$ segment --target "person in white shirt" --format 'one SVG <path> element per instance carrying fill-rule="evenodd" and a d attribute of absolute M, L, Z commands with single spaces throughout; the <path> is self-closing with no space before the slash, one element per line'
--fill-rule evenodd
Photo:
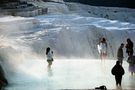
<path fill-rule="evenodd" d="M 98 51 L 100 55 L 101 60 L 106 58 L 107 54 L 107 43 L 105 38 L 102 38 L 99 44 L 98 45 Z"/>
<path fill-rule="evenodd" d="M 48 65 L 49 69 L 51 67 L 53 60 L 53 51 L 51 51 L 50 47 L 47 47 L 46 49 L 46 53 Z"/>

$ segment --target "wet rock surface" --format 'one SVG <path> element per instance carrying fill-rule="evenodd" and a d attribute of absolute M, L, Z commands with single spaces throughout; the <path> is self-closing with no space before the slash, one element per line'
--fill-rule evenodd
<path fill-rule="evenodd" d="M 8 85 L 8 82 L 6 78 L 5 79 L 5 75 L 2 67 L 0 64 L 0 89 L 4 86 Z"/>

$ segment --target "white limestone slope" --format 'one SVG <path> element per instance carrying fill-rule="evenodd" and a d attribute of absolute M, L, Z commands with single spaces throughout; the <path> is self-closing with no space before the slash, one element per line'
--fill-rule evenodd
<path fill-rule="evenodd" d="M 78 3 L 64 2 L 61 0 L 56 1 L 54 0 L 55 1 L 51 0 L 54 2 L 41 2 L 43 1 L 36 2 L 38 1 L 34 2 L 29 2 L 36 6 L 44 8 L 48 8 L 48 14 L 52 13 L 54 14 L 59 13 L 70 14 L 74 14 L 90 17 L 98 17 L 105 18 L 113 20 L 119 20 L 121 21 L 134 23 L 135 21 L 135 11 L 134 9 L 124 8 L 112 7 L 94 6 L 87 5 Z"/>
<path fill-rule="evenodd" d="M 18 90 L 22 90 L 26 89 L 33 90 L 42 90 L 49 89 L 47 90 L 58 89 L 68 89 L 66 88 L 73 89 L 71 88 L 78 89 L 76 88 L 84 89 L 93 88 L 99 86 L 103 84 L 107 86 L 107 88 L 111 89 L 115 89 L 115 83 L 114 78 L 111 74 L 110 71 L 112 67 L 115 63 L 115 61 L 110 59 L 104 62 L 100 62 L 100 60 L 90 59 L 91 58 L 99 59 L 99 55 L 97 49 L 97 45 L 99 41 L 99 38 L 103 37 L 107 38 L 108 46 L 108 58 L 112 58 L 116 60 L 116 55 L 117 49 L 122 42 L 125 43 L 127 38 L 131 38 L 132 41 L 135 42 L 135 28 L 134 19 L 129 19 L 134 16 L 134 10 L 126 9 L 117 9 L 120 13 L 114 16 L 114 20 L 110 20 L 105 18 L 97 18 L 98 15 L 93 17 L 92 18 L 93 14 L 89 14 L 87 10 L 85 12 L 86 6 L 84 5 L 85 9 L 79 9 L 83 6 L 75 6 L 75 10 L 72 5 L 70 5 L 65 7 L 65 4 L 53 3 L 49 2 L 45 4 L 41 2 L 34 3 L 38 6 L 45 7 L 45 6 L 50 7 L 50 14 L 40 16 L 28 18 L 16 17 L 5 16 L 0 18 L 0 63 L 4 69 L 6 76 L 11 84 L 5 89 L 11 90 L 15 89 Z M 130 88 L 134 90 L 135 78 L 130 76 L 128 73 L 128 64 L 124 61 L 124 69 L 126 70 L 126 74 L 123 78 L 123 82 L 122 86 L 125 90 Z M 51 71 L 47 71 L 47 64 L 45 55 L 45 51 L 48 46 L 52 48 L 54 52 L 54 56 L 55 60 Z M 93 7 L 93 11 L 100 15 L 100 12 L 98 13 L 98 7 Z M 61 59 L 58 58 L 64 58 L 76 58 L 71 60 Z M 88 60 L 82 59 L 76 59 L 79 58 L 89 58 Z M 128 22 L 123 18 L 128 17 Z M 109 10 L 104 9 L 104 13 Z M 124 56 L 126 61 L 126 53 Z M 110 12 L 109 15 L 113 15 Z M 125 53 L 125 47 L 124 50 Z"/>
<path fill-rule="evenodd" d="M 98 56 L 97 43 L 98 45 L 100 37 L 104 37 L 107 39 L 108 45 L 108 57 L 112 58 L 116 58 L 116 55 L 117 49 L 121 43 L 125 43 L 126 45 L 126 39 L 130 37 L 132 41 L 135 42 L 135 37 L 134 39 L 135 31 L 135 24 L 134 24 L 127 22 L 123 22 L 116 20 L 110 20 L 102 18 L 86 17 L 78 15 L 74 15 L 56 14 L 45 15 L 39 16 L 24 20 L 15 20 L 11 22 L 12 21 L 1 22 L 1 39 L 3 42 L 5 37 L 6 39 L 5 43 L 14 42 L 16 44 L 11 44 L 8 46 L 13 47 L 18 46 L 31 49 L 32 53 L 35 53 L 44 57 L 46 47 L 49 46 L 54 50 L 56 58 L 57 57 L 69 57 L 67 58 L 74 57 L 97 58 L 99 55 Z M 23 52 L 24 51 L 20 48 L 21 52 Z M 17 17 L 11 17 L 12 19 Z M 8 16 L 7 19 L 9 18 Z M 1 45 L 3 44 L 2 42 Z M 125 48 L 124 51 L 125 53 Z M 9 38 L 9 42 L 8 41 Z"/>
<path fill-rule="evenodd" d="M 80 15 L 87 16 L 98 17 L 105 18 L 113 20 L 118 20 L 122 21 L 135 23 L 135 17 L 134 19 L 135 15 L 135 9 L 124 8 L 114 7 L 106 7 L 100 6 L 96 7 L 98 6 L 93 6 L 87 5 L 76 3 L 66 3 L 66 4 L 71 12 L 76 13 Z"/>

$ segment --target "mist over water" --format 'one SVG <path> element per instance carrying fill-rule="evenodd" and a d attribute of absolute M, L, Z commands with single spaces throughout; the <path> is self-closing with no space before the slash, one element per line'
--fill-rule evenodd
<path fill-rule="evenodd" d="M 36 6 L 40 6 L 49 8 L 48 10 L 48 14 L 29 18 L 20 17 L 6 16 L 0 17 L 0 64 L 4 70 L 7 79 L 9 83 L 5 90 L 14 90 L 12 89 L 19 90 L 49 90 L 65 88 L 79 88 L 94 87 L 94 85 L 102 85 L 105 81 L 107 86 L 111 85 L 108 82 L 114 83 L 113 78 L 111 79 L 110 71 L 111 67 L 115 64 L 116 57 L 116 53 L 119 46 L 122 43 L 126 44 L 126 39 L 129 38 L 135 43 L 135 33 L 134 10 L 122 8 L 114 8 L 96 7 L 92 6 L 73 3 L 61 3 L 44 2 L 46 3 L 40 2 L 32 2 Z M 107 39 L 108 47 L 108 57 L 106 61 L 108 60 L 109 62 L 100 63 L 99 54 L 98 55 L 97 45 L 101 37 L 105 37 Z M 48 45 L 53 50 L 54 54 L 54 61 L 51 69 L 47 69 L 48 62 L 47 64 L 45 52 Z M 135 78 L 130 81 L 127 73 L 125 81 L 125 87 L 129 86 L 134 87 L 134 83 L 130 84 Z M 128 66 L 126 62 L 124 62 L 125 67 L 127 68 Z M 124 58 L 126 60 L 126 53 Z M 105 80 L 107 76 L 109 79 Z M 94 71 L 94 73 L 90 73 Z M 111 86 L 112 88 L 115 86 Z M 96 18 L 101 17 L 103 18 Z M 125 53 L 125 47 L 124 50 Z M 98 81 L 101 80 L 101 82 Z"/>
<path fill-rule="evenodd" d="M 116 58 L 116 52 L 121 42 L 122 42 L 126 43 L 126 39 L 130 37 L 135 43 L 134 33 L 135 25 L 130 23 L 124 22 L 114 21 L 101 18 L 83 17 L 84 16 L 74 15 L 67 15 L 59 14 L 61 15 L 56 15 L 51 15 L 39 16 L 31 18 L 15 17 L 8 16 L 3 18 L 0 18 L 0 43 L 0 63 L 2 66 L 9 81 L 10 82 L 15 83 L 16 81 L 31 82 L 33 81 L 31 80 L 38 80 L 44 78 L 45 73 L 44 69 L 48 65 L 45 65 L 46 60 L 45 51 L 48 46 L 52 48 L 54 52 L 54 58 L 94 58 L 98 59 L 99 57 L 98 51 L 97 49 L 97 45 L 101 37 L 105 37 L 107 38 L 108 46 L 108 58 Z M 14 73 L 16 72 L 19 71 L 17 77 Z M 31 76 L 28 79 L 27 76 Z M 33 61 L 37 63 L 32 63 Z M 13 79 L 16 78 L 15 80 Z"/>
<path fill-rule="evenodd" d="M 3 18 L 2 19 L 0 23 L 0 56 L 0 64 L 3 68 L 7 79 L 8 79 L 9 83 L 11 82 L 13 83 L 17 81 L 17 79 L 13 79 L 16 77 L 18 77 L 18 81 L 19 79 L 21 82 L 21 77 L 20 77 L 22 74 L 22 77 L 33 76 L 34 76 L 34 74 L 32 75 L 30 74 L 34 68 L 30 68 L 30 67 L 34 67 L 33 66 L 29 64 L 29 65 L 23 63 L 33 60 L 40 60 L 41 58 L 35 53 L 30 45 L 31 42 L 26 41 L 21 38 L 25 37 L 23 35 L 34 27 L 33 25 L 35 24 L 32 24 L 37 22 L 32 19 L 27 19 L 20 17 L 12 17 L 8 16 Z M 16 73 L 17 71 L 21 71 L 19 73 L 20 76 L 19 76 L 14 75 L 15 71 Z M 22 78 L 22 81 L 25 81 L 23 79 L 25 78 Z M 36 78 L 36 73 L 35 76 Z M 29 68 L 29 71 L 28 69 Z"/>
<path fill-rule="evenodd" d="M 45 58 L 45 51 L 46 47 L 50 46 L 54 51 L 55 53 L 55 57 L 79 57 L 79 58 L 83 57 L 90 58 L 94 58 L 99 56 L 97 50 L 97 45 L 101 37 L 106 37 L 107 41 L 109 45 L 108 52 L 110 57 L 114 56 L 115 55 L 111 55 L 115 53 L 121 42 L 126 43 L 126 38 L 132 38 L 130 39 L 134 41 L 134 31 L 135 25 L 130 23 L 115 21 L 108 20 L 100 18 L 84 17 L 77 15 L 48 15 L 44 16 L 40 16 L 31 18 L 13 17 L 5 17 L 0 19 L 2 19 L 0 23 L 0 34 L 1 32 L 0 38 L 1 44 L 0 46 L 3 52 L 4 49 L 5 53 L 9 52 L 8 53 L 13 59 L 13 55 L 10 55 L 10 51 L 19 54 L 24 57 L 28 56 L 26 59 L 29 57 L 28 55 L 33 58 L 34 57 L 40 57 Z"/>

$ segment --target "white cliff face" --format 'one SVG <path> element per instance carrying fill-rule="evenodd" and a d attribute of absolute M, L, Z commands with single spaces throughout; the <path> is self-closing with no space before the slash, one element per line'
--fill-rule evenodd
<path fill-rule="evenodd" d="M 9 39 L 14 44 L 7 44 L 11 47 L 16 47 L 18 52 L 19 47 L 20 45 L 21 52 L 23 52 L 22 45 L 24 49 L 25 48 L 29 48 L 30 51 L 28 51 L 44 57 L 46 47 L 50 46 L 54 51 L 56 57 L 74 57 L 78 58 L 82 57 L 89 58 L 100 58 L 97 56 L 99 56 L 97 48 L 97 43 L 98 45 L 100 37 L 104 37 L 107 39 L 108 47 L 108 57 L 111 58 L 116 58 L 116 53 L 118 48 L 121 43 L 125 43 L 126 45 L 126 39 L 130 37 L 132 41 L 135 42 L 134 33 L 135 35 L 135 24 L 125 22 L 121 22 L 116 20 L 110 20 L 102 18 L 100 18 L 86 17 L 74 14 L 75 15 L 56 14 L 44 15 L 36 17 L 33 17 L 33 21 L 25 20 L 24 19 L 22 23 L 21 20 L 17 21 L 12 21 L 12 25 L 11 22 L 1 22 L 2 27 L 1 25 L 2 32 L 6 34 L 4 35 L 1 35 L 3 41 L 3 36 L 6 38 L 6 43 Z M 26 49 L 25 54 L 27 51 Z M 18 26 L 15 25 L 18 24 Z M 11 17 L 14 18 L 16 17 Z M 5 23 L 10 23 L 8 24 Z"/>
<path fill-rule="evenodd" d="M 110 7 L 103 7 L 101 6 L 99 7 L 87 5 L 76 3 L 66 3 L 67 7 L 68 5 L 69 11 L 70 11 L 74 13 L 78 13 L 80 15 L 87 16 L 98 17 L 105 18 L 113 20 L 118 20 L 122 21 L 135 23 L 135 17 L 134 19 L 135 15 L 135 10 L 133 9 L 126 8 Z"/>
<path fill-rule="evenodd" d="M 31 2 L 33 5 L 44 8 L 48 8 L 48 14 L 52 13 L 54 14 L 58 13 L 69 14 L 75 14 L 87 17 L 98 17 L 114 20 L 119 20 L 123 22 L 129 22 L 134 23 L 135 21 L 135 10 L 133 9 L 124 8 L 110 7 L 99 7 L 86 5 L 77 3 L 73 3 L 65 2 L 61 1 L 64 3 L 60 3 L 56 1 L 52 2 L 45 2 L 39 1 L 41 2 Z"/>
<path fill-rule="evenodd" d="M 129 38 L 130 38 L 135 42 L 134 36 L 135 32 L 134 33 L 135 25 L 135 24 L 128 23 L 126 22 L 122 22 L 114 20 L 109 20 L 101 18 L 85 17 L 77 15 L 51 15 L 47 16 L 37 17 L 38 20 L 43 24 L 46 31 L 47 36 L 45 37 L 47 38 L 51 37 L 48 42 L 48 45 L 55 49 L 56 52 L 60 55 L 68 57 L 87 57 L 91 58 L 92 57 L 96 58 L 99 56 L 97 50 L 97 44 L 99 43 L 99 39 L 104 36 L 107 40 L 108 44 L 108 56 L 114 58 L 116 58 L 116 53 L 118 48 L 121 43 L 125 43 L 126 45 L 126 39 Z M 48 27 L 49 25 L 49 29 Z"/>
<path fill-rule="evenodd" d="M 65 4 L 54 3 L 57 5 L 53 7 L 49 6 L 54 4 L 48 2 L 47 4 L 37 2 L 34 4 L 44 7 L 47 5 L 52 9 L 48 14 L 40 16 L 28 18 L 16 17 L 1 17 L 0 20 L 0 55 L 4 53 L 4 54 L 8 61 L 8 56 L 10 62 L 11 58 L 16 61 L 16 57 L 12 57 L 17 55 L 21 59 L 25 60 L 28 58 L 38 58 L 40 57 L 45 58 L 45 50 L 47 46 L 51 47 L 54 51 L 54 56 L 58 58 L 64 57 L 73 58 L 73 57 L 78 58 L 99 58 L 99 56 L 97 48 L 97 43 L 98 45 L 100 37 L 104 37 L 107 39 L 108 47 L 108 58 L 115 58 L 116 60 L 116 53 L 119 46 L 122 43 L 126 44 L 126 39 L 129 38 L 135 43 L 135 37 L 134 39 L 135 31 L 135 25 L 133 21 L 130 22 L 123 22 L 119 20 L 111 20 L 104 18 L 102 18 L 92 17 L 87 14 L 87 16 L 84 12 L 88 13 L 82 9 L 76 9 L 80 7 L 75 6 L 76 8 L 75 10 L 71 10 L 71 9 L 70 5 L 65 7 Z M 122 9 L 118 9 L 119 13 L 116 17 L 116 18 L 121 17 L 121 19 L 124 18 L 123 14 L 127 16 L 134 13 L 130 13 L 131 10 L 129 8 L 129 14 Z M 130 15 L 127 19 L 130 21 Z M 64 7 L 59 8 L 60 6 L 61 5 Z M 107 9 L 103 9 L 106 10 L 107 13 Z M 124 47 L 124 51 L 125 53 L 125 49 Z M 113 9 L 108 9 L 111 10 Z M 110 15 L 112 14 L 107 14 Z"/>

